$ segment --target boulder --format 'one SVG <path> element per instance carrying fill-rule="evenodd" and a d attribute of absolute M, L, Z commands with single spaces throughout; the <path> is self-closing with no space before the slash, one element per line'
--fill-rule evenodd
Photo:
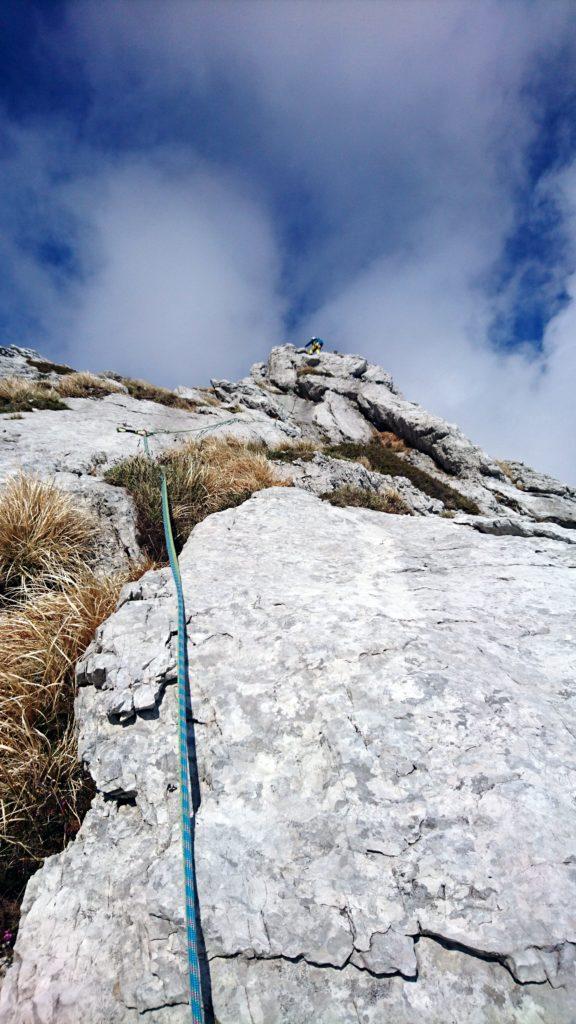
<path fill-rule="evenodd" d="M 218 1024 L 364 1024 L 465 1021 L 481 1024 L 573 1021 L 576 882 L 573 859 L 576 818 L 571 785 L 576 725 L 571 636 L 576 584 L 574 548 L 555 539 L 488 535 L 454 521 L 333 508 L 303 490 L 278 488 L 259 493 L 241 507 L 211 516 L 195 529 L 180 558 L 187 606 L 199 792 L 195 852 L 206 969 Z M 105 623 L 80 667 L 79 745 L 100 790 L 75 842 L 47 862 L 28 887 L 14 961 L 0 996 L 1 1024 L 136 1024 L 180 1024 L 187 1019 L 177 782 L 174 646 L 175 601 L 167 571 L 161 569 L 126 589 L 116 614 Z"/>

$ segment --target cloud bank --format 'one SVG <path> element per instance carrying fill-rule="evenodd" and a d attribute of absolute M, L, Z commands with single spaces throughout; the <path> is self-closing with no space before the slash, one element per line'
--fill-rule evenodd
<path fill-rule="evenodd" d="M 407 395 L 459 424 L 496 456 L 521 459 L 576 482 L 576 457 L 569 440 L 576 428 L 573 391 L 575 351 L 574 275 L 576 168 L 567 97 L 576 94 L 574 83 L 575 13 L 571 3 L 490 2 L 324 3 L 110 3 L 66 5 L 61 18 L 37 24 L 46 59 L 68 84 L 48 111 L 4 112 L 4 182 L 0 187 L 3 262 L 9 269 L 0 292 L 4 333 L 80 365 L 114 368 L 169 384 L 203 382 L 210 376 L 239 376 L 275 343 L 319 334 L 340 351 L 359 351 L 389 367 Z M 70 103 L 71 82 L 79 87 L 77 103 Z"/>

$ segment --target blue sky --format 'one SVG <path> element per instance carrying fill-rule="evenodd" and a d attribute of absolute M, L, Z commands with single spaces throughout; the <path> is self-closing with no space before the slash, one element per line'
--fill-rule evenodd
<path fill-rule="evenodd" d="M 0 111 L 0 203 L 1 245 L 0 318 L 3 341 L 27 344 L 78 365 L 119 370 L 171 384 L 204 382 L 209 376 L 239 377 L 274 344 L 318 333 L 339 350 L 361 351 L 390 368 L 407 396 L 456 421 L 495 455 L 521 458 L 575 480 L 573 386 L 575 355 L 576 7 L 562 0 L 391 0 L 328 0 L 199 0 L 4 1 L 1 12 Z"/>

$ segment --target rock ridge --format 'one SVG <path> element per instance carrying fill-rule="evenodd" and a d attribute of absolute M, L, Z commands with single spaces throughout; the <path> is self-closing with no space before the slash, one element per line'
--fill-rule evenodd
<path fill-rule="evenodd" d="M 117 432 L 124 422 L 153 424 L 158 451 L 207 426 L 276 448 L 298 440 L 318 444 L 318 451 L 276 465 L 297 486 L 260 491 L 241 506 L 211 516 L 194 529 L 180 556 L 187 615 L 199 807 L 194 826 L 204 961 L 214 1024 L 416 1024 L 465 1020 L 473 1024 L 573 1024 L 576 989 L 576 811 L 574 805 L 576 710 L 574 628 L 576 495 L 574 490 L 517 462 L 497 463 L 452 426 L 404 399 L 385 370 L 362 358 L 281 346 L 240 382 L 213 381 L 212 403 L 190 412 L 122 395 L 68 400 L 69 410 L 38 410 L 0 423 L 0 477 L 5 478 L 23 466 L 96 503 L 117 560 L 139 550 L 131 501 L 101 478 L 107 465 L 139 447 L 138 437 Z M 155 569 L 128 586 L 78 666 L 78 747 L 98 793 L 74 843 L 46 862 L 27 887 L 15 957 L 0 991 L 0 1024 L 183 1024 L 188 1021 L 179 821 L 174 594 L 168 569 Z M 369 442 L 375 430 L 391 432 L 402 440 L 401 458 L 477 501 L 480 515 L 454 514 L 401 475 L 389 477 L 321 450 L 344 441 Z M 410 517 L 330 505 L 317 496 L 346 485 L 381 494 L 393 486 L 411 507 Z M 1 350 L 0 372 L 42 373 L 37 352 Z"/>

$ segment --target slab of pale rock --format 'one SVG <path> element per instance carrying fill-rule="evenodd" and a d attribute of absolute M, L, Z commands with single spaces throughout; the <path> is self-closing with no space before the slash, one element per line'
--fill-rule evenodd
<path fill-rule="evenodd" d="M 188 616 L 201 801 L 197 822 L 196 853 L 202 920 L 218 1024 L 447 1024 L 573 1024 L 575 1003 L 574 946 L 576 934 L 574 607 L 576 584 L 574 548 L 553 539 L 486 535 L 446 519 L 391 516 L 357 509 L 337 509 L 300 490 L 272 489 L 197 526 L 181 557 Z M 149 574 L 127 593 L 119 611 L 103 626 L 80 671 L 80 746 L 101 791 L 75 842 L 47 863 L 29 884 L 15 958 L 1 994 L 1 1024 L 136 1024 L 178 1024 L 186 1020 L 178 823 L 173 594 L 165 571 Z"/>

